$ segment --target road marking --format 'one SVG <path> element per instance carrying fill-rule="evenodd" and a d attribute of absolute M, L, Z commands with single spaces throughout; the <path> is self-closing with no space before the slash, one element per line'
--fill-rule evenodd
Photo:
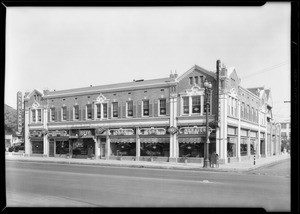
<path fill-rule="evenodd" d="M 101 177 L 110 179 L 113 178 L 119 179 L 120 178 L 136 180 L 144 180 L 159 181 L 182 182 L 190 183 L 190 182 L 194 183 L 209 184 L 219 184 L 222 182 L 211 182 L 207 180 L 202 180 L 204 181 L 198 180 L 188 180 L 178 179 L 166 178 L 142 177 L 137 177 L 122 175 L 106 175 L 102 174 L 84 173 L 84 174 L 76 172 L 55 171 L 38 170 L 34 169 L 24 169 L 10 168 L 6 168 L 7 171 L 13 171 L 20 172 L 20 171 L 24 172 L 33 173 L 31 172 L 44 174 L 47 173 L 56 175 L 60 174 L 65 175 L 77 175 L 85 177 L 87 176 L 92 177 Z"/>

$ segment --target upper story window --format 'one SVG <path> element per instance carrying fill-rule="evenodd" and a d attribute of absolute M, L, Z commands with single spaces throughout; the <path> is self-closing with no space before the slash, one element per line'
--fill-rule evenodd
<path fill-rule="evenodd" d="M 35 124 L 36 120 L 36 110 L 33 110 L 31 111 L 32 115 L 32 122 L 34 122 Z"/>
<path fill-rule="evenodd" d="M 51 107 L 53 108 L 50 108 L 50 116 L 51 114 L 50 119 L 51 121 L 55 121 L 55 107 Z"/>
<path fill-rule="evenodd" d="M 118 102 L 113 102 L 112 105 L 112 109 L 113 117 L 118 117 Z"/>
<path fill-rule="evenodd" d="M 189 97 L 183 97 L 183 114 L 189 114 Z"/>
<path fill-rule="evenodd" d="M 231 115 L 234 115 L 234 98 L 231 98 Z"/>
<path fill-rule="evenodd" d="M 62 120 L 65 121 L 67 120 L 67 107 L 65 106 L 63 107 L 62 108 Z"/>
<path fill-rule="evenodd" d="M 204 78 L 203 76 L 200 76 L 200 87 L 203 88 Z"/>
<path fill-rule="evenodd" d="M 199 82 L 198 76 L 193 77 L 195 78 L 195 84 L 198 84 Z"/>
<path fill-rule="evenodd" d="M 92 119 L 92 104 L 88 104 L 86 105 L 87 115 L 87 119 Z"/>
<path fill-rule="evenodd" d="M 240 107 L 241 111 L 241 116 L 239 117 L 244 118 L 244 104 L 243 101 Z"/>
<path fill-rule="evenodd" d="M 74 107 L 74 118 L 75 120 L 79 120 L 79 107 L 80 106 L 76 105 Z"/>
<path fill-rule="evenodd" d="M 282 123 L 281 125 L 281 129 L 286 129 L 287 128 L 287 124 L 286 123 Z"/>
<path fill-rule="evenodd" d="M 191 85 L 193 85 L 193 77 L 189 77 L 190 86 Z"/>
<path fill-rule="evenodd" d="M 101 104 L 96 104 L 96 107 L 97 111 L 96 109 L 97 113 L 96 116 L 97 114 L 97 119 L 100 119 L 101 117 Z"/>
<path fill-rule="evenodd" d="M 127 104 L 127 117 L 132 117 L 133 115 L 133 101 L 128 101 Z"/>
<path fill-rule="evenodd" d="M 249 121 L 250 117 L 250 106 L 248 104 L 247 106 L 246 119 L 248 119 Z"/>
<path fill-rule="evenodd" d="M 41 109 L 39 109 L 37 110 L 38 118 L 38 122 L 41 122 L 42 121 L 41 116 L 42 116 L 41 113 Z"/>
<path fill-rule="evenodd" d="M 200 103 L 200 96 L 193 96 L 192 99 L 192 113 L 200 113 L 201 104 Z"/>
<path fill-rule="evenodd" d="M 149 100 L 144 100 L 143 103 L 143 116 L 149 116 Z"/>
<path fill-rule="evenodd" d="M 159 100 L 160 102 L 159 101 L 160 106 L 159 104 L 160 108 L 160 112 L 159 110 L 160 115 L 166 115 L 166 99 L 161 99 Z"/>
<path fill-rule="evenodd" d="M 103 103 L 103 118 L 107 118 L 107 103 Z"/>

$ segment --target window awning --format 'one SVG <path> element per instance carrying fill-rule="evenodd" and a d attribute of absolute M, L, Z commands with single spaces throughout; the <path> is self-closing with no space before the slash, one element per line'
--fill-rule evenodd
<path fill-rule="evenodd" d="M 201 138 L 193 137 L 195 138 L 178 138 L 178 142 L 181 143 L 195 143 L 193 144 L 198 143 L 204 143 L 203 139 L 202 141 Z"/>
<path fill-rule="evenodd" d="M 135 143 L 136 142 L 136 138 L 111 138 L 110 141 L 112 143 Z"/>
<path fill-rule="evenodd" d="M 140 138 L 140 143 L 170 143 L 170 138 Z"/>

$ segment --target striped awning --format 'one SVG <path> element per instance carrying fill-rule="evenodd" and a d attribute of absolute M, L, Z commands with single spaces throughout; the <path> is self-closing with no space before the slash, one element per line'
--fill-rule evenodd
<path fill-rule="evenodd" d="M 203 143 L 204 141 L 200 139 L 202 138 L 193 137 L 195 138 L 178 138 L 178 142 L 181 143 L 195 143 L 193 144 L 198 143 Z"/>
<path fill-rule="evenodd" d="M 140 138 L 140 143 L 170 143 L 170 138 Z"/>
<path fill-rule="evenodd" d="M 111 138 L 110 141 L 112 143 L 135 143 L 136 142 L 136 138 Z"/>

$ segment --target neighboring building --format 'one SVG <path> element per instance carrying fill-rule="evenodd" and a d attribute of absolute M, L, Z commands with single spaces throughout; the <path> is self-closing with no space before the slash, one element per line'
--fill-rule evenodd
<path fill-rule="evenodd" d="M 212 83 L 212 92 L 209 97 L 208 117 L 210 126 L 209 153 L 215 152 L 219 154 L 220 164 L 252 158 L 255 150 L 260 158 L 280 153 L 280 137 L 279 126 L 273 122 L 272 113 L 272 101 L 270 91 L 263 88 L 255 89 L 246 89 L 241 86 L 240 81 L 234 68 L 227 69 L 224 65 L 220 70 L 219 93 L 217 93 L 217 73 L 205 69 L 195 65 L 182 75 L 172 74 L 165 78 L 149 80 L 140 80 L 131 82 L 58 91 L 52 91 L 44 90 L 43 93 L 35 89 L 30 93 L 25 93 L 24 101 L 25 111 L 25 154 L 30 155 L 40 155 L 53 157 L 70 155 L 74 158 L 86 158 L 95 155 L 95 158 L 118 159 L 137 160 L 148 160 L 152 157 L 158 161 L 183 162 L 185 157 L 190 162 L 203 162 L 204 151 L 206 115 L 204 87 L 204 81 L 207 80 Z"/>
<path fill-rule="evenodd" d="M 285 120 L 280 122 L 281 128 L 281 138 L 283 139 L 290 140 L 291 134 L 291 125 L 290 120 Z"/>

